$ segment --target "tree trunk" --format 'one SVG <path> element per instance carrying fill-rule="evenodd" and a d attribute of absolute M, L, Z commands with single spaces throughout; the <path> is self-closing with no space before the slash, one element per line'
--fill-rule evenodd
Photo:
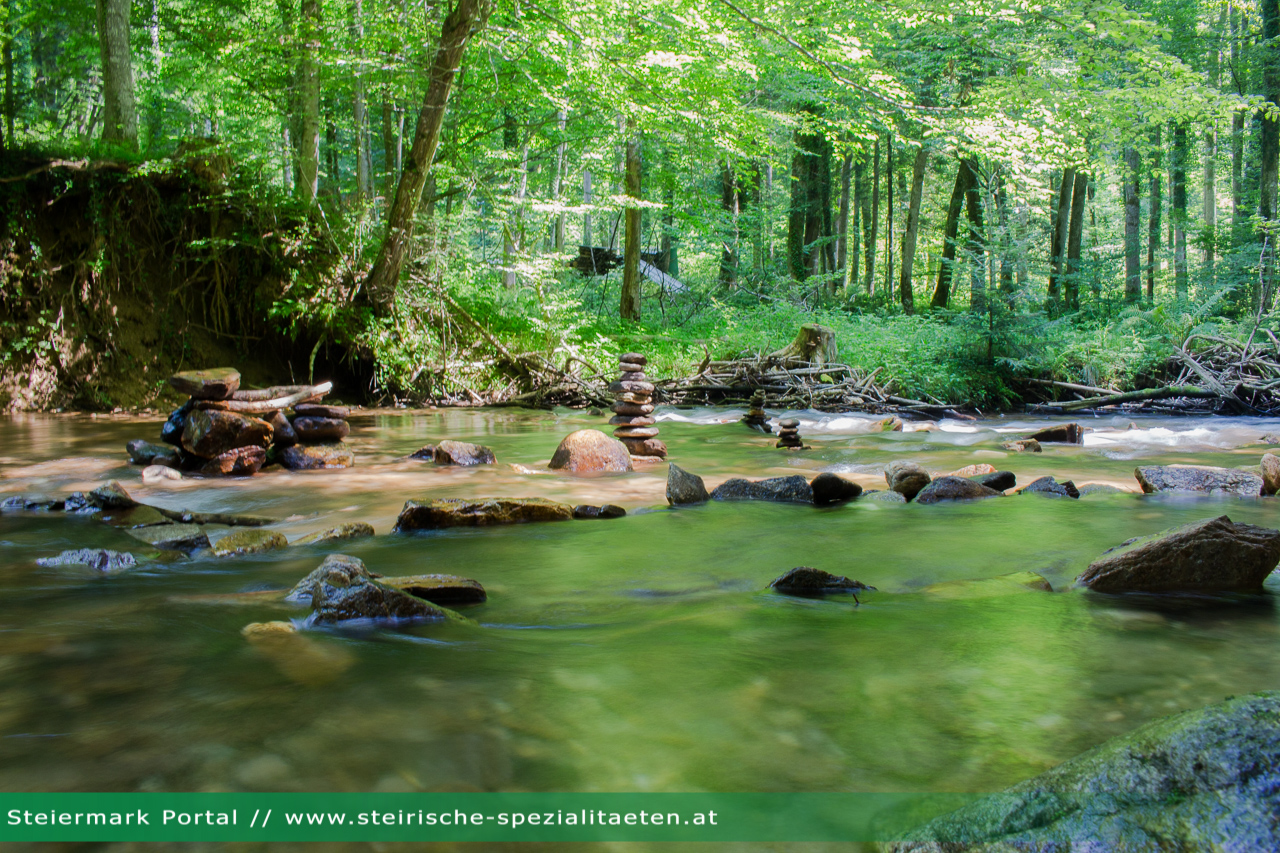
<path fill-rule="evenodd" d="M 363 0 L 352 0 L 351 11 L 351 34 L 356 50 L 353 99 L 353 116 L 356 164 L 356 201 L 357 207 L 365 202 L 371 195 L 370 176 L 370 167 L 368 154 L 366 97 L 364 79 L 364 35 L 362 6 Z"/>
<path fill-rule="evenodd" d="M 1162 151 L 1161 130 L 1158 125 L 1153 132 L 1153 155 L 1150 168 L 1149 211 L 1147 258 L 1147 301 L 1154 303 L 1154 286 L 1157 269 L 1157 261 L 1162 227 L 1161 220 L 1163 179 L 1158 165 L 1162 162 Z"/>
<path fill-rule="evenodd" d="M 1262 218 L 1268 220 L 1276 217 L 1277 179 L 1280 168 L 1280 119 L 1269 117 L 1268 110 L 1262 110 L 1258 113 L 1261 124 L 1261 177 L 1259 212 Z M 1263 26 L 1262 63 L 1264 98 L 1273 105 L 1280 106 L 1280 0 L 1259 0 Z"/>
<path fill-rule="evenodd" d="M 918 237 L 924 179 L 929 157 L 927 149 L 922 145 L 917 151 L 914 159 L 907 221 L 902 241 L 901 262 L 901 271 L 899 285 L 899 296 L 904 312 L 909 315 L 914 313 L 914 297 L 912 284 L 915 255 Z"/>
<path fill-rule="evenodd" d="M 1060 300 L 1062 277 L 1064 269 L 1065 253 L 1069 232 L 1071 202 L 1074 191 L 1076 171 L 1074 167 L 1064 169 L 1057 199 L 1056 220 L 1052 236 L 1048 293 L 1049 300 L 1054 303 Z"/>
<path fill-rule="evenodd" d="M 529 159 L 529 149 L 527 140 L 520 143 L 520 156 L 517 177 L 517 184 L 512 213 L 504 227 L 504 286 L 508 289 L 513 289 L 519 286 L 519 277 L 515 267 L 519 255 L 525 248 L 524 208 L 528 193 Z"/>
<path fill-rule="evenodd" d="M 784 366 L 796 368 L 809 366 L 820 367 L 829 363 L 835 363 L 838 357 L 837 344 L 834 329 L 817 324 L 812 323 L 802 325 L 793 341 L 785 348 L 770 354 L 770 358 L 780 361 Z"/>
<path fill-rule="evenodd" d="M 1008 210 L 1008 198 L 1003 175 L 998 171 L 995 177 L 996 185 L 995 202 L 998 215 L 998 222 L 1000 234 L 999 247 L 1000 253 L 998 290 L 1004 297 L 1007 303 L 1011 305 L 1014 286 L 1014 266 L 1011 254 L 1013 243 L 1011 232 L 1011 223 Z"/>
<path fill-rule="evenodd" d="M 1171 219 L 1175 232 L 1175 252 L 1174 259 L 1175 281 L 1175 294 L 1178 299 L 1186 299 L 1188 294 L 1188 276 L 1186 234 L 1187 216 L 1186 175 L 1186 166 L 1188 155 L 1188 133 L 1186 124 L 1178 123 L 1173 128 L 1171 173 L 1172 173 Z"/>
<path fill-rule="evenodd" d="M 866 268 L 865 289 L 868 294 L 873 293 L 874 272 L 876 256 L 878 252 L 878 229 L 880 186 L 880 146 L 878 137 L 874 143 L 871 207 L 868 221 L 869 227 L 866 245 Z"/>
<path fill-rule="evenodd" d="M 582 199 L 584 207 L 583 219 L 582 246 L 592 246 L 593 233 L 590 206 L 592 199 L 592 174 L 590 168 L 585 168 L 583 175 L 583 182 Z"/>
<path fill-rule="evenodd" d="M 1235 246 L 1243 242 L 1247 227 L 1244 220 L 1243 187 L 1244 138 L 1245 114 L 1243 110 L 1232 110 L 1232 219 L 1231 245 Z M 1236 94 L 1245 95 L 1244 76 L 1241 72 L 1240 13 L 1236 3 L 1231 3 L 1230 9 L 1231 66 L 1233 77 L 1237 81 Z"/>
<path fill-rule="evenodd" d="M 1125 219 L 1125 280 L 1124 293 L 1126 302 L 1131 304 L 1139 302 L 1141 298 L 1140 245 L 1140 219 L 1141 163 L 1137 149 L 1131 145 L 1124 149 L 1124 174 L 1123 178 Z"/>
<path fill-rule="evenodd" d="M 674 173 L 669 173 L 664 193 L 664 209 L 662 219 L 662 231 L 660 257 L 662 262 L 659 266 L 660 270 L 674 278 L 679 278 L 678 243 L 674 216 L 676 179 Z"/>
<path fill-rule="evenodd" d="M 887 194 L 886 217 L 886 280 L 885 292 L 887 297 L 892 299 L 893 291 L 893 277 L 894 263 L 893 246 L 894 238 L 893 231 L 895 206 L 894 201 L 894 155 L 893 136 L 890 132 L 886 137 L 886 180 Z"/>
<path fill-rule="evenodd" d="M 625 320 L 638 321 L 641 317 L 641 283 L 639 269 L 641 234 L 641 208 L 635 203 L 625 209 L 625 241 L 623 275 L 620 305 L 620 317 Z M 641 157 L 639 133 L 633 120 L 628 122 L 625 158 L 625 194 L 637 203 L 641 200 Z"/>
<path fill-rule="evenodd" d="M 794 279 L 801 281 L 822 271 L 827 264 L 826 248 L 821 241 L 830 228 L 830 145 L 821 130 L 815 126 L 802 124 L 795 132 L 795 151 L 792 162 L 791 187 L 791 207 L 788 219 L 788 258 L 791 273 Z M 806 107 L 801 112 L 813 117 L 813 108 Z"/>
<path fill-rule="evenodd" d="M 394 200 L 388 212 L 388 228 L 377 258 L 367 280 L 367 289 L 376 312 L 386 317 L 394 310 L 399 277 L 412 235 L 414 217 L 439 139 L 440 131 L 453 81 L 472 31 L 483 28 L 492 7 L 490 0 L 458 0 L 443 23 L 441 36 L 430 72 L 428 87 L 419 116 L 412 148 L 397 186 Z"/>
<path fill-rule="evenodd" d="M 719 271 L 719 287 L 724 290 L 732 290 L 737 284 L 738 252 L 738 239 L 737 226 L 739 211 L 740 185 L 730 162 L 726 159 L 721 166 L 721 201 L 725 224 L 721 239 L 722 250 Z"/>
<path fill-rule="evenodd" d="M 315 204 L 319 187 L 320 137 L 320 83 L 318 57 L 321 11 L 320 0 L 301 0 L 301 31 L 299 35 L 299 62 L 297 76 L 297 136 L 294 141 L 298 152 L 295 187 L 298 198 L 306 205 Z"/>
<path fill-rule="evenodd" d="M 853 180 L 852 199 L 853 217 L 850 230 L 851 248 L 849 256 L 849 269 L 846 277 L 851 296 L 858 283 L 861 266 L 863 236 L 869 203 L 869 197 L 865 190 L 865 164 L 860 158 L 853 167 Z"/>
<path fill-rule="evenodd" d="M 931 302 L 932 308 L 944 308 L 948 305 L 954 270 L 959 222 L 972 176 L 967 158 L 960 161 L 944 227 L 944 238 L 936 285 Z"/>
<path fill-rule="evenodd" d="M 1069 217 L 1066 256 L 1063 279 L 1066 302 L 1070 310 L 1079 310 L 1079 289 L 1081 249 L 1083 230 L 1083 216 L 1087 198 L 1089 180 L 1087 175 L 1077 171 L 1075 176 Z"/>
<path fill-rule="evenodd" d="M 130 25 L 131 0 L 97 0 L 97 17 L 103 84 L 103 141 L 124 146 L 136 151 L 138 142 L 138 124 L 133 75 L 131 66 Z"/>
<path fill-rule="evenodd" d="M 556 161 L 553 174 L 550 193 L 553 204 L 560 205 L 562 186 L 566 170 L 567 138 L 566 140 L 567 112 L 562 109 L 557 112 L 557 128 L 559 136 L 556 152 Z M 557 213 L 553 228 L 552 240 L 554 248 L 557 253 L 563 253 L 565 249 L 566 212 L 562 210 Z"/>
<path fill-rule="evenodd" d="M 14 133 L 15 103 L 14 94 L 14 71 L 13 48 L 14 29 L 13 18 L 13 0 L 6 0 L 5 7 L 6 13 L 5 22 L 3 56 L 5 89 L 4 94 L 5 136 L 7 145 L 11 148 L 16 144 Z"/>
<path fill-rule="evenodd" d="M 978 165 L 975 159 L 967 157 L 966 162 L 970 175 L 965 195 L 966 214 L 968 221 L 968 234 L 966 245 L 969 257 L 971 277 L 971 310 L 981 312 L 987 309 L 985 278 L 986 273 L 984 260 L 985 246 L 985 230 L 982 208 L 982 191 L 979 181 Z"/>
<path fill-rule="evenodd" d="M 836 284 L 840 287 L 847 287 L 848 271 L 848 240 L 850 219 L 852 163 L 852 153 L 846 152 L 842 159 L 839 210 L 836 226 L 837 246 L 835 269 L 837 273 Z"/>

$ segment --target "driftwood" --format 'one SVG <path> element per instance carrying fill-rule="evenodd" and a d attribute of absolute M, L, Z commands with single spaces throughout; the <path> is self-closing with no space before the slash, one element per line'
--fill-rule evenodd
<path fill-rule="evenodd" d="M 325 382 L 314 386 L 298 386 L 302 389 L 283 396 L 268 399 L 248 401 L 233 399 L 213 401 L 196 401 L 196 407 L 229 411 L 243 414 L 262 414 L 278 411 L 303 402 L 321 399 L 332 389 L 332 382 Z"/>
<path fill-rule="evenodd" d="M 1053 405 L 1065 412 L 1091 408 L 1162 399 L 1181 398 L 1215 398 L 1219 396 L 1217 392 L 1192 386 L 1167 386 L 1159 388 L 1142 390 L 1063 402 Z"/>

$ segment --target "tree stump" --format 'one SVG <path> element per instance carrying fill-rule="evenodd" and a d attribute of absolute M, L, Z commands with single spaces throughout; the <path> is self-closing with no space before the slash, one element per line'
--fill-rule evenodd
<path fill-rule="evenodd" d="M 785 348 L 771 354 L 770 358 L 779 360 L 784 366 L 793 367 L 808 365 L 819 367 L 829 363 L 835 363 L 838 355 L 834 329 L 817 324 L 804 324 L 798 331 L 794 340 Z"/>

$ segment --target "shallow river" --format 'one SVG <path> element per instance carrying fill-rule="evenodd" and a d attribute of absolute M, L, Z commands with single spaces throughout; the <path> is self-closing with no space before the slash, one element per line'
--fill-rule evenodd
<path fill-rule="evenodd" d="M 582 479 L 513 469 L 543 467 L 563 434 L 605 421 L 583 413 L 474 410 L 368 413 L 351 418 L 358 467 L 342 472 L 269 472 L 247 480 L 190 480 L 145 488 L 122 450 L 130 437 L 158 440 L 159 421 L 128 417 L 16 416 L 0 421 L 0 495 L 60 495 L 117 477 L 136 498 L 168 507 L 270 515 L 290 540 L 345 521 L 368 521 L 379 534 L 372 539 L 230 559 L 202 556 L 101 578 L 84 568 L 38 568 L 33 560 L 75 547 L 130 548 L 138 543 L 90 517 L 6 511 L 0 522 L 0 790 L 521 791 L 988 791 L 1001 789 L 1153 718 L 1250 691 L 1280 688 L 1280 619 L 1271 594 L 1260 601 L 1196 601 L 1163 607 L 1069 590 L 1074 577 L 1101 552 L 1131 537 L 1226 513 L 1236 520 L 1280 527 L 1280 501 L 1140 496 L 1132 472 L 1137 464 L 1256 465 L 1278 420 L 1094 419 L 1084 446 L 1048 445 L 1042 455 L 1006 453 L 999 444 L 1046 421 L 944 421 L 936 431 L 872 432 L 870 418 L 798 412 L 809 451 L 787 452 L 736 422 L 740 410 L 660 410 L 662 435 L 675 461 L 714 485 L 729 477 L 838 471 L 869 488 L 883 488 L 883 464 L 908 457 L 941 474 L 980 461 L 1016 472 L 1020 486 L 1043 474 L 1132 490 L 1071 500 L 1026 496 L 929 507 L 860 501 L 833 509 L 739 502 L 673 510 L 664 507 L 665 464 L 614 476 Z M 490 601 L 462 611 L 476 623 L 363 634 L 307 632 L 287 649 L 245 641 L 242 625 L 297 615 L 267 607 L 183 602 L 184 596 L 289 587 L 334 550 L 352 554 L 383 575 L 450 572 L 482 581 Z M 627 518 L 394 536 L 389 531 L 404 500 L 438 496 L 543 496 L 574 503 L 618 503 Z M 795 600 L 763 591 L 769 580 L 798 565 L 816 566 L 878 587 L 861 600 Z M 488 444 L 499 456 L 496 466 L 452 470 L 402 457 L 445 437 Z M 1033 569 L 1053 583 L 1053 594 L 1002 584 L 930 586 Z"/>

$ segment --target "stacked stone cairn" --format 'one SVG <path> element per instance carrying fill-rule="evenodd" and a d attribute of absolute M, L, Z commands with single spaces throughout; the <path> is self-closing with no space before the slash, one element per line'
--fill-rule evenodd
<path fill-rule="evenodd" d="M 772 433 L 772 429 L 767 422 L 768 417 L 765 411 L 766 399 L 766 392 L 762 389 L 757 389 L 751 397 L 747 414 L 740 421 L 751 428 L 766 433 Z"/>
<path fill-rule="evenodd" d="M 667 447 L 657 436 L 659 432 L 652 414 L 654 410 L 652 399 L 654 387 L 643 371 L 648 359 L 643 354 L 627 353 L 620 357 L 620 378 L 608 387 L 614 392 L 616 401 L 612 409 L 616 415 L 608 422 L 617 427 L 613 435 L 626 446 L 634 461 L 660 461 L 667 456 Z"/>
<path fill-rule="evenodd" d="M 775 447 L 781 448 L 794 449 L 803 449 L 804 446 L 798 432 L 799 421 L 793 418 L 789 418 L 779 421 L 779 437 Z"/>
<path fill-rule="evenodd" d="M 277 461 L 288 469 L 345 468 L 354 464 L 353 454 L 340 442 L 349 432 L 347 407 L 318 405 L 312 401 L 322 398 L 330 386 L 326 383 L 319 386 L 290 386 L 251 391 L 239 391 L 240 374 L 231 367 L 181 372 L 170 378 L 171 386 L 191 397 L 168 417 L 161 431 L 161 439 L 168 447 L 137 439 L 126 444 L 131 461 L 140 465 L 162 465 L 211 476 L 252 476 L 269 461 Z M 284 413 L 291 405 L 294 413 L 290 418 Z"/>

